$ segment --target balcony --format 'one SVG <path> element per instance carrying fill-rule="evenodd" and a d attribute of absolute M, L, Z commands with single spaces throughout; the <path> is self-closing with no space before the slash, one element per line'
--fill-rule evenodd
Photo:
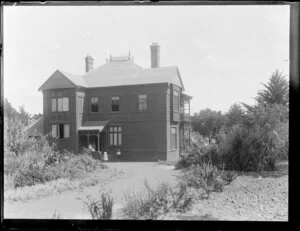
<path fill-rule="evenodd" d="M 180 121 L 185 122 L 189 122 L 190 123 L 191 122 L 191 118 L 190 114 L 182 112 L 180 112 Z"/>

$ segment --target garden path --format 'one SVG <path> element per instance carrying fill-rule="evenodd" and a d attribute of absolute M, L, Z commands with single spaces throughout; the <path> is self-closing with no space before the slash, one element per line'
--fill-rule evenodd
<path fill-rule="evenodd" d="M 15 201 L 4 201 L 4 218 L 27 219 L 51 219 L 54 213 L 60 216 L 61 219 L 92 219 L 87 209 L 82 200 L 86 200 L 86 196 L 89 195 L 94 198 L 99 198 L 101 190 L 111 190 L 114 201 L 113 213 L 114 219 L 120 218 L 120 209 L 122 205 L 124 197 L 124 192 L 131 191 L 140 191 L 145 190 L 144 184 L 145 178 L 149 183 L 149 185 L 154 187 L 163 181 L 168 181 L 171 185 L 177 183 L 176 179 L 180 172 L 181 171 L 174 170 L 174 166 L 161 165 L 154 162 L 116 162 L 112 163 L 106 163 L 109 167 L 124 171 L 125 174 L 118 178 L 110 182 L 104 182 L 100 184 L 82 189 L 73 190 L 64 192 L 39 199 L 26 201 L 27 202 Z"/>

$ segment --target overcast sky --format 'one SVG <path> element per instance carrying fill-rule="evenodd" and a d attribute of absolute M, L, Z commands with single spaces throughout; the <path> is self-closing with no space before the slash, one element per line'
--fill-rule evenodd
<path fill-rule="evenodd" d="M 277 68 L 289 76 L 289 6 L 99 6 L 23 7 L 17 6 L 11 7 L 5 6 L 4 13 L 4 97 L 8 99 L 16 109 L 23 104 L 27 112 L 34 113 L 42 113 L 42 93 L 37 90 L 49 76 L 57 69 L 80 75 L 85 71 L 84 57 L 89 54 L 95 58 L 94 67 L 104 64 L 110 53 L 114 56 L 127 55 L 129 48 L 137 64 L 146 68 L 150 67 L 150 44 L 157 41 L 161 47 L 161 66 L 178 66 L 188 95 L 194 96 L 191 102 L 191 113 L 196 112 L 207 107 L 216 110 L 227 111 L 231 104 L 239 101 L 251 104 L 262 82 L 266 82 Z"/>

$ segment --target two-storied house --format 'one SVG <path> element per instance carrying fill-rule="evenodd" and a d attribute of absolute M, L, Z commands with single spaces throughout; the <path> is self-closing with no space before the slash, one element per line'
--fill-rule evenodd
<path fill-rule="evenodd" d="M 71 74 L 57 70 L 46 80 L 39 89 L 43 94 L 43 117 L 37 124 L 43 129 L 42 134 L 50 134 L 59 140 L 58 145 L 59 149 L 67 149 L 78 153 L 83 147 L 94 146 L 96 150 L 107 151 L 109 155 L 114 155 L 120 149 L 122 160 L 141 161 L 172 160 L 178 160 L 180 153 L 185 147 L 186 142 L 190 139 L 191 124 L 190 117 L 190 96 L 184 94 L 184 85 L 177 66 L 165 67 L 160 67 L 160 47 L 156 42 L 150 46 L 151 56 L 151 68 L 143 68 L 136 64 L 130 54 L 125 57 L 110 57 L 103 65 L 93 69 L 93 58 L 88 55 L 85 59 L 86 74 L 79 76 Z M 30 128 L 33 130 L 35 126 Z"/>

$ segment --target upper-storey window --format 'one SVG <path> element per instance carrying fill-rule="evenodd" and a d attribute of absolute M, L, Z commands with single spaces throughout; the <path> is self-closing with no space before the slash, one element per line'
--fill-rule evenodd
<path fill-rule="evenodd" d="M 138 102 L 139 100 L 138 105 L 138 110 L 141 111 L 146 111 L 147 109 L 147 95 L 145 94 L 140 94 L 138 97 Z"/>
<path fill-rule="evenodd" d="M 52 98 L 51 103 L 52 101 L 52 112 L 56 112 L 57 110 L 57 104 L 56 103 L 57 99 L 56 98 Z"/>
<path fill-rule="evenodd" d="M 118 112 L 120 109 L 120 98 L 118 96 L 114 96 L 113 98 L 112 96 L 112 111 L 114 112 Z"/>
<path fill-rule="evenodd" d="M 98 101 L 99 103 L 98 97 L 91 97 L 91 112 L 98 112 L 98 108 L 99 110 L 98 105 Z"/>
<path fill-rule="evenodd" d="M 52 111 L 53 112 L 57 112 L 55 111 L 62 112 L 69 111 L 69 99 L 68 97 L 64 97 L 62 98 L 52 98 L 51 101 L 52 107 L 51 105 Z"/>
<path fill-rule="evenodd" d="M 173 110 L 175 111 L 179 111 L 179 92 L 175 90 L 173 92 Z"/>

